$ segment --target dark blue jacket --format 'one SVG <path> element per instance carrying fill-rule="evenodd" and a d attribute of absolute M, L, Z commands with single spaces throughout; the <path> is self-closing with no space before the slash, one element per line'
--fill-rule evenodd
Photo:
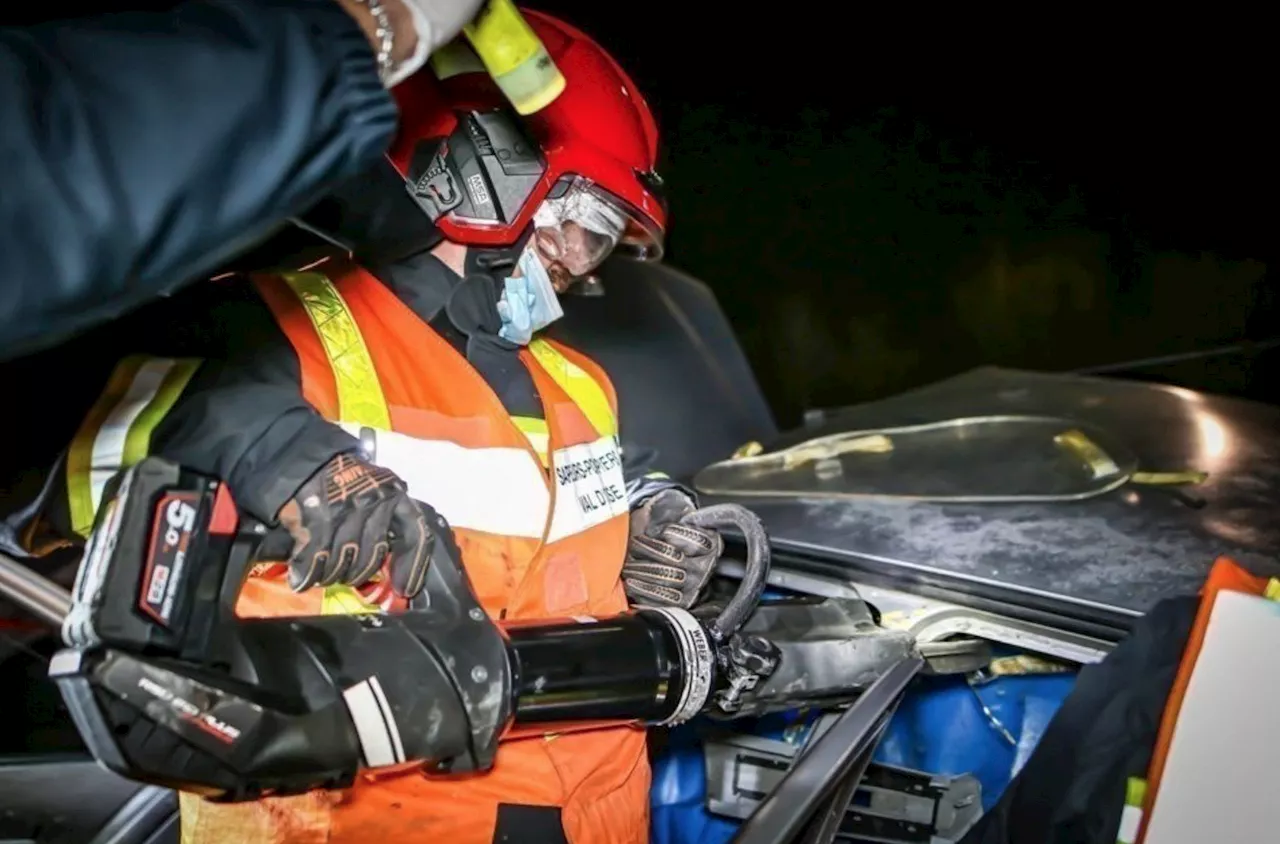
<path fill-rule="evenodd" d="M 192 0 L 169 12 L 121 14 L 0 32 L 0 360 L 48 346 L 194 280 L 269 233 L 283 219 L 309 205 L 332 185 L 372 165 L 389 142 L 397 119 L 393 101 L 378 79 L 372 50 L 358 26 L 333 0 Z"/>

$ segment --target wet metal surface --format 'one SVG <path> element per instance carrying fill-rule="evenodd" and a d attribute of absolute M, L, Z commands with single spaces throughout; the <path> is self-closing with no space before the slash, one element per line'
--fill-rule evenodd
<path fill-rule="evenodd" d="M 1166 489 L 1130 484 L 1103 496 L 1077 502 L 957 505 L 879 500 L 834 501 L 742 499 L 763 518 L 776 547 L 884 573 L 1020 598 L 1049 599 L 1059 611 L 1100 614 L 1116 625 L 1143 613 L 1164 597 L 1196 592 L 1217 555 L 1228 555 L 1258 574 L 1280 575 L 1280 408 L 1155 384 L 985 368 L 880 402 L 828 413 L 824 422 L 788 435 L 775 447 L 845 430 L 920 423 L 959 416 L 1008 413 L 1056 415 L 1102 426 L 1137 452 L 1140 471 L 1201 470 L 1210 473 L 1206 482 L 1181 489 L 1204 501 L 1201 507 L 1190 506 Z"/>

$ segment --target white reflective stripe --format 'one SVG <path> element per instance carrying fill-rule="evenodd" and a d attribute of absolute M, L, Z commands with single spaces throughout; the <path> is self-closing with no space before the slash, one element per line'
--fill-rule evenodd
<path fill-rule="evenodd" d="M 554 541 L 584 531 L 630 511 L 623 472 L 621 453 L 616 437 L 604 436 L 593 442 L 559 449 L 552 454 L 552 472 L 556 485 L 556 507 L 547 541 Z"/>
<path fill-rule="evenodd" d="M 550 503 L 548 490 L 540 466 L 524 448 L 466 448 L 450 441 L 418 439 L 398 432 L 375 430 L 375 463 L 394 472 L 405 482 L 412 497 L 435 508 L 451 526 L 507 536 L 539 539 L 543 535 Z M 356 436 L 360 436 L 360 426 L 344 423 L 341 427 Z"/>
<path fill-rule="evenodd" d="M 395 721 L 376 677 L 372 677 L 345 690 L 343 696 L 357 734 L 366 766 L 375 768 L 397 764 L 406 761 Z"/>
<path fill-rule="evenodd" d="M 453 527 L 513 537 L 541 539 L 546 528 L 550 499 L 543 471 L 525 448 L 466 448 L 449 441 L 419 439 L 400 433 L 340 423 L 343 429 L 367 442 L 372 434 L 374 462 L 396 473 L 406 483 L 410 496 L 435 508 Z M 605 435 L 594 442 L 561 448 L 552 454 L 552 475 L 556 484 L 556 505 L 547 542 L 575 535 L 630 511 L 617 438 Z"/>
<path fill-rule="evenodd" d="M 170 359 L 149 359 L 140 366 L 124 396 L 105 419 L 93 441 L 90 474 L 90 486 L 94 512 L 99 508 L 106 483 L 122 468 L 126 443 L 129 432 L 138 416 L 144 411 L 162 386 L 165 378 L 176 362 Z"/>

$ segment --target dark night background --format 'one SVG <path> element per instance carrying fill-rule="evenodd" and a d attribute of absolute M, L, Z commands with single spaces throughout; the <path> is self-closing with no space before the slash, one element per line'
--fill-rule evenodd
<path fill-rule="evenodd" d="M 1272 90 L 1266 89 L 1258 22 L 1142 18 L 1122 32 L 1117 21 L 1008 16 L 931 19 L 920 9 L 850 13 L 848 25 L 810 5 L 796 21 L 767 16 L 768 6 L 660 1 L 623 5 L 564 0 L 542 6 L 592 33 L 620 60 L 657 111 L 665 142 L 663 167 L 673 211 L 667 258 L 714 287 L 784 427 L 797 421 L 802 409 L 873 399 L 985 364 L 1064 370 L 1280 336 L 1280 307 L 1266 273 L 1273 231 Z M 1142 370 L 1196 388 L 1275 400 L 1277 351 L 1270 349 Z"/>
<path fill-rule="evenodd" d="M 694 4 L 647 3 L 642 37 L 634 21 L 606 19 L 588 2 L 554 4 L 613 51 L 657 110 L 666 148 L 664 167 L 673 210 L 669 260 L 711 284 L 737 330 L 781 422 L 795 422 L 801 409 L 876 398 L 987 363 L 1039 369 L 1070 369 L 1207 348 L 1280 334 L 1280 310 L 1265 271 L 1274 225 L 1269 95 L 1262 95 L 1262 53 L 1251 46 L 1248 22 L 1224 25 L 1220 36 L 1207 19 L 1148 21 L 1123 34 L 1109 21 L 1075 33 L 1057 18 L 936 21 L 927 36 L 928 21 L 858 19 L 855 26 L 828 25 L 820 19 L 780 22 L 772 30 L 758 14 L 707 3 L 730 19 L 715 25 L 663 25 Z M 1143 372 L 1193 387 L 1275 399 L 1275 354 L 1225 356 Z"/>

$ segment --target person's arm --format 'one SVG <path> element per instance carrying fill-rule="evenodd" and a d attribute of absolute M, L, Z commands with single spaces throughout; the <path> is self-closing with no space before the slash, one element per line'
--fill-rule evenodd
<path fill-rule="evenodd" d="M 641 448 L 634 445 L 624 445 L 623 450 L 623 468 L 630 509 L 634 510 L 659 493 L 669 489 L 676 489 L 692 499 L 697 500 L 692 488 L 673 480 L 665 473 L 657 469 L 654 464 L 657 457 L 657 450 Z"/>
<path fill-rule="evenodd" d="M 263 522 L 282 526 L 295 540 L 288 561 L 290 586 L 299 592 L 320 584 L 360 587 L 383 570 L 395 595 L 410 599 L 424 588 L 426 569 L 437 532 L 447 526 L 430 507 L 409 497 L 407 485 L 390 470 L 367 462 L 356 439 L 322 417 L 302 396 L 298 359 L 263 303 L 248 288 L 239 288 L 211 310 L 210 320 L 236 329 L 211 340 L 208 359 L 135 356 L 120 362 L 36 501 L 0 524 L 0 548 L 16 550 L 21 557 L 45 557 L 88 537 L 101 508 L 108 479 L 148 456 L 163 458 L 185 468 L 226 481 L 238 508 Z"/>
<path fill-rule="evenodd" d="M 200 276 L 267 234 L 272 226 L 317 199 L 325 188 L 370 166 L 385 149 L 395 128 L 396 108 L 379 78 L 370 38 L 350 9 L 330 0 L 193 0 L 170 12 L 105 15 L 91 20 L 0 31 L 0 156 L 6 181 L 0 191 L 0 359 L 52 344 Z"/>
<path fill-rule="evenodd" d="M 258 296 L 248 285 L 233 293 L 207 317 L 210 322 L 235 328 L 221 333 L 230 347 L 218 350 L 201 364 L 169 411 L 159 420 L 151 437 L 151 453 L 198 472 L 225 479 L 238 505 L 263 522 L 274 522 L 283 504 L 318 470 L 337 455 L 356 451 L 359 441 L 322 417 L 302 396 L 300 366 L 295 352 Z"/>
<path fill-rule="evenodd" d="M 188 327 L 203 358 L 136 355 L 120 361 L 105 380 L 35 500 L 6 517 L 0 528 L 0 549 L 36 557 L 87 536 L 99 509 L 105 483 L 117 472 L 150 455 L 165 458 L 192 470 L 227 481 L 239 506 L 263 522 L 274 522 L 283 504 L 320 468 L 336 456 L 357 450 L 359 442 L 319 415 L 301 395 L 298 357 L 255 292 L 248 284 L 230 285 L 211 303 L 202 320 Z"/>

